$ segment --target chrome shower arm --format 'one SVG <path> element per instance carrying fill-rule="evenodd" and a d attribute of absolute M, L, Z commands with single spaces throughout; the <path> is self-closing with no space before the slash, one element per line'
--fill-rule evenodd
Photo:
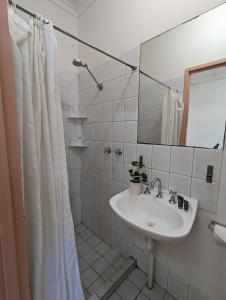
<path fill-rule="evenodd" d="M 103 84 L 98 82 L 90 70 L 87 64 L 84 64 L 83 67 L 85 67 L 93 79 L 96 83 L 96 84 L 99 89 L 99 90 L 103 90 Z"/>

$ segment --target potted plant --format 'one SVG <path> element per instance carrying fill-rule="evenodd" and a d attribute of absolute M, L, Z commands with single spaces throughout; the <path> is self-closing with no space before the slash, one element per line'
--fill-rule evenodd
<path fill-rule="evenodd" d="M 131 163 L 134 168 L 130 169 L 129 172 L 129 173 L 132 178 L 130 181 L 131 183 L 129 188 L 129 192 L 132 194 L 139 195 L 141 192 L 142 183 L 148 182 L 147 181 L 147 174 L 143 172 L 143 168 L 146 166 L 143 163 L 143 158 L 144 157 L 140 156 L 139 161 L 134 161 Z"/>

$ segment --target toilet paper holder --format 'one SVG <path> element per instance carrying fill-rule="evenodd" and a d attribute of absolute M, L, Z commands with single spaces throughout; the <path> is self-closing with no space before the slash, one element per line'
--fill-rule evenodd
<path fill-rule="evenodd" d="M 226 229 L 226 225 L 223 224 L 216 221 L 212 220 L 208 226 L 209 229 L 214 230 L 215 229 L 215 225 L 219 225 L 225 227 Z"/>

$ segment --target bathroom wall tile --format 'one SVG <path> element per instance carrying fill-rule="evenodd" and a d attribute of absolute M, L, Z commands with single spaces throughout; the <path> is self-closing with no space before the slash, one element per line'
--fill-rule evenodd
<path fill-rule="evenodd" d="M 123 182 L 126 184 L 130 184 L 131 177 L 130 176 L 128 170 L 130 170 L 132 168 L 131 164 L 124 164 L 123 169 Z"/>
<path fill-rule="evenodd" d="M 78 90 L 78 77 L 76 73 L 68 72 L 67 79 L 68 83 L 67 81 L 67 88 L 70 89 L 74 90 Z"/>
<path fill-rule="evenodd" d="M 106 142 L 105 140 L 104 144 L 104 148 L 110 148 L 111 149 L 111 153 L 104 153 L 104 159 L 110 161 L 112 161 L 112 155 L 113 157 L 112 149 L 113 151 L 112 143 L 110 142 Z"/>
<path fill-rule="evenodd" d="M 139 156 L 142 155 L 143 157 L 143 162 L 146 167 L 147 168 L 151 168 L 152 152 L 152 147 L 153 149 L 152 145 L 141 144 L 137 144 L 137 158 L 139 161 Z"/>
<path fill-rule="evenodd" d="M 103 106 L 103 121 L 106 122 L 111 122 L 112 120 L 112 102 L 108 102 L 110 103 L 104 103 Z"/>
<path fill-rule="evenodd" d="M 112 140 L 112 123 L 110 122 L 111 123 L 106 123 L 102 124 L 104 133 L 104 141 L 108 141 L 111 142 Z"/>
<path fill-rule="evenodd" d="M 136 247 L 135 248 L 135 254 L 137 261 L 137 266 L 147 274 L 148 274 L 148 254 L 146 253 L 142 250 Z"/>
<path fill-rule="evenodd" d="M 112 195 L 115 195 L 123 191 L 123 186 L 121 182 L 114 180 L 112 182 Z"/>
<path fill-rule="evenodd" d="M 124 132 L 124 123 L 122 122 L 113 122 L 112 140 L 114 142 L 123 142 Z"/>
<path fill-rule="evenodd" d="M 103 240 L 109 245 L 113 244 L 112 243 L 112 231 L 109 229 L 104 227 L 103 230 Z"/>
<path fill-rule="evenodd" d="M 69 89 L 68 92 L 68 104 L 71 106 L 77 106 L 79 105 L 78 92 L 75 90 L 73 90 Z"/>
<path fill-rule="evenodd" d="M 125 122 L 124 135 L 124 142 L 127 143 L 136 143 L 137 141 L 137 121 L 127 121 Z"/>
<path fill-rule="evenodd" d="M 102 78 L 103 82 L 105 82 L 113 79 L 113 61 L 112 59 L 108 59 L 105 63 L 103 63 L 101 67 L 102 69 Z"/>
<path fill-rule="evenodd" d="M 108 177 L 109 178 L 113 177 L 112 176 L 112 161 L 110 160 L 105 160 L 104 163 L 104 176 Z"/>
<path fill-rule="evenodd" d="M 174 173 L 182 175 L 191 176 L 192 172 L 193 154 L 193 148 L 179 147 L 172 147 L 171 156 L 171 165 L 170 170 L 173 174 Z"/>
<path fill-rule="evenodd" d="M 113 62 L 113 77 L 115 78 L 120 77 L 124 75 L 125 75 L 125 65 L 124 65 L 121 63 L 115 60 Z M 125 53 L 124 53 L 118 57 L 120 60 L 125 61 Z"/>
<path fill-rule="evenodd" d="M 213 181 L 219 181 L 221 165 L 222 152 L 221 150 L 205 149 L 195 149 L 194 156 L 193 174 L 192 175 L 193 177 L 202 179 L 206 179 L 207 165 L 210 165 L 214 166 L 213 179 Z"/>
<path fill-rule="evenodd" d="M 131 257 L 135 258 L 135 249 L 134 245 L 124 240 L 122 240 L 122 255 L 125 257 Z"/>
<path fill-rule="evenodd" d="M 188 300 L 211 300 L 208 296 L 204 294 L 200 291 L 194 287 L 193 288 L 190 284 L 189 289 L 188 296 Z"/>
<path fill-rule="evenodd" d="M 167 172 L 157 170 L 153 169 L 152 170 L 152 177 L 151 175 L 152 180 L 157 177 L 161 179 L 162 185 L 162 189 L 164 190 L 168 190 L 169 188 L 169 173 Z"/>
<path fill-rule="evenodd" d="M 122 99 L 124 98 L 127 82 L 125 77 L 124 76 L 113 80 L 113 98 L 114 102 L 116 100 Z"/>
<path fill-rule="evenodd" d="M 138 98 L 136 97 L 131 98 L 125 99 L 125 120 L 129 121 L 130 120 L 138 120 Z"/>
<path fill-rule="evenodd" d="M 177 191 L 179 195 L 181 195 L 185 196 L 190 197 L 191 191 L 191 177 L 184 176 L 176 174 L 170 173 L 169 190 L 176 191 Z"/>
<path fill-rule="evenodd" d="M 126 76 L 126 85 L 125 94 L 125 98 L 133 97 L 137 97 L 138 95 L 138 91 L 139 79 L 138 72 L 137 72 Z"/>
<path fill-rule="evenodd" d="M 63 122 L 65 123 L 66 122 L 67 124 L 68 120 L 68 105 L 63 105 L 61 106 L 62 110 Z"/>
<path fill-rule="evenodd" d="M 102 123 L 98 123 L 94 124 L 94 140 L 98 140 L 100 141 L 104 140 L 104 128 Z"/>
<path fill-rule="evenodd" d="M 96 105 L 93 105 L 89 107 L 88 107 L 91 111 L 92 112 L 91 115 L 91 122 L 101 122 L 102 120 L 102 105 L 100 104 Z"/>
<path fill-rule="evenodd" d="M 117 101 L 119 100 L 113 102 L 113 121 L 124 121 L 124 101 L 122 98 L 121 100 Z"/>
<path fill-rule="evenodd" d="M 109 102 L 113 100 L 113 81 L 109 81 L 104 83 L 103 94 L 103 102 Z"/>
<path fill-rule="evenodd" d="M 171 149 L 169 146 L 153 145 L 152 158 L 152 168 L 159 170 L 165 171 L 169 171 L 170 165 L 170 153 Z"/>
<path fill-rule="evenodd" d="M 114 162 L 113 164 L 112 171 L 112 178 L 114 179 L 122 182 L 123 180 L 123 165 L 122 163 L 118 163 Z"/>
<path fill-rule="evenodd" d="M 168 270 L 165 266 L 165 265 L 160 262 L 161 261 L 155 260 L 154 276 L 154 280 L 163 288 L 166 290 L 167 289 L 168 279 L 168 275 L 169 271 Z"/>
<path fill-rule="evenodd" d="M 188 289 L 188 285 L 185 281 L 185 280 L 175 273 L 174 274 L 171 270 L 169 273 L 168 284 L 168 292 L 177 299 L 180 300 L 187 300 Z"/>
<path fill-rule="evenodd" d="M 206 182 L 202 180 L 193 178 L 192 181 L 191 196 L 192 198 L 196 198 L 199 202 L 198 203 L 200 208 L 213 212 L 216 212 L 218 195 L 218 183 L 213 182 L 212 184 Z"/>
<path fill-rule="evenodd" d="M 98 158 L 102 158 L 103 160 L 104 156 L 104 142 L 102 141 L 94 141 L 94 157 Z"/>
<path fill-rule="evenodd" d="M 121 243 L 122 241 L 120 237 L 117 235 L 113 233 L 112 234 L 112 248 L 118 252 L 119 253 L 121 253 L 121 248 L 122 250 Z"/>
<path fill-rule="evenodd" d="M 62 105 L 66 105 L 70 104 L 68 102 L 68 90 L 66 88 L 62 87 L 60 87 L 60 95 L 61 103 Z"/>
<path fill-rule="evenodd" d="M 137 148 L 136 144 L 134 144 L 124 143 L 124 163 L 129 164 L 131 164 L 132 161 L 136 160 L 136 148 Z"/>

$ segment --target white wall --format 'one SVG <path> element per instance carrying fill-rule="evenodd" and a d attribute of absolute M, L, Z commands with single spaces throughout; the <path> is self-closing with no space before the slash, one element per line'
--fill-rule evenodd
<path fill-rule="evenodd" d="M 92 6 L 79 18 L 79 23 L 80 37 L 115 55 L 119 55 L 124 51 L 133 48 L 152 37 L 169 29 L 225 1 L 219 0 L 173 0 L 169 1 L 161 0 L 156 1 L 152 0 L 96 0 Z M 86 59 L 88 63 L 95 65 L 100 62 L 107 59 L 102 55 L 97 55 L 95 51 L 89 49 L 80 45 L 80 55 Z"/>
<path fill-rule="evenodd" d="M 189 116 L 187 134 L 187 138 L 186 145 L 191 146 L 204 147 L 211 148 L 218 143 L 220 143 L 220 148 L 223 148 L 225 126 L 226 104 L 226 79 L 216 80 L 213 79 L 212 81 L 204 82 L 190 86 L 189 107 Z"/>
<path fill-rule="evenodd" d="M 77 18 L 73 15 L 66 11 L 49 0 L 40 0 L 36 1 L 32 0 L 17 0 L 17 4 L 35 13 L 36 12 L 42 15 L 46 18 L 51 20 L 56 25 L 75 35 L 78 35 L 78 25 Z M 78 56 L 78 43 L 75 41 L 59 32 L 55 31 L 58 44 L 58 67 L 64 69 L 71 70 L 78 73 L 78 70 L 71 65 L 72 59 Z M 17 12 L 24 16 L 21 12 Z"/>

